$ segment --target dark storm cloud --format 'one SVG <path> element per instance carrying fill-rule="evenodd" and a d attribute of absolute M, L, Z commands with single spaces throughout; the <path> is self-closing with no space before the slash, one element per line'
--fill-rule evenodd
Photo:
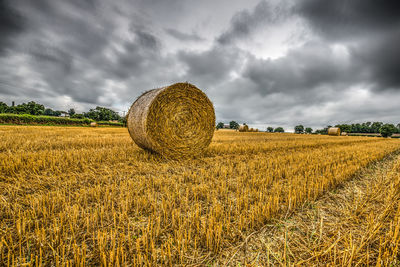
<path fill-rule="evenodd" d="M 84 110 L 97 105 L 127 107 L 142 91 L 181 81 L 192 82 L 207 93 L 215 105 L 218 119 L 223 121 L 236 120 L 253 124 L 290 126 L 300 123 L 319 127 L 331 123 L 360 119 L 393 118 L 393 110 L 400 97 L 400 56 L 398 46 L 400 42 L 400 9 L 395 1 L 382 2 L 369 0 L 338 1 L 294 0 L 280 1 L 264 0 L 257 3 L 252 1 L 226 0 L 224 4 L 218 3 L 219 10 L 210 10 L 213 1 L 175 0 L 162 1 L 154 0 L 115 1 L 97 0 L 39 0 L 30 0 L 0 1 L 0 61 L 0 97 L 25 102 L 33 99 L 53 104 L 78 103 Z"/>
<path fill-rule="evenodd" d="M 304 91 L 311 90 L 319 86 L 326 85 L 333 85 L 337 83 L 344 83 L 355 78 L 356 74 L 351 68 L 350 64 L 343 59 L 338 58 L 328 46 L 320 43 L 306 43 L 301 47 L 296 49 L 290 50 L 286 56 L 275 60 L 254 59 L 250 60 L 242 76 L 249 79 L 254 83 L 257 84 L 261 94 L 265 95 L 270 93 L 277 92 L 296 93 L 294 92 L 304 93 Z"/>
<path fill-rule="evenodd" d="M 159 62 L 163 60 L 160 53 L 161 44 L 159 40 L 154 35 L 149 32 L 145 32 L 142 30 L 134 30 L 135 38 L 131 41 L 126 41 L 123 45 L 123 51 L 115 54 L 117 59 L 114 64 L 107 66 L 108 72 L 115 74 L 118 78 L 125 79 L 130 77 L 134 77 L 138 78 L 142 75 L 149 70 L 150 65 L 155 63 L 162 64 Z"/>
<path fill-rule="evenodd" d="M 329 42 L 340 42 L 349 43 L 350 50 L 352 54 L 352 59 L 355 63 L 356 68 L 362 69 L 370 74 L 368 78 L 370 83 L 375 85 L 374 89 L 377 91 L 391 89 L 400 89 L 400 80 L 399 76 L 400 66 L 400 51 L 399 47 L 400 35 L 400 3 L 397 1 L 383 1 L 363 0 L 345 1 L 347 0 L 329 1 L 304 0 L 297 2 L 296 10 L 305 17 L 313 29 Z"/>
<path fill-rule="evenodd" d="M 111 46 L 113 41 L 112 34 L 118 26 L 104 15 L 113 13 L 110 8 L 101 10 L 105 2 L 85 1 L 51 1 L 47 0 L 29 1 L 17 1 L 18 10 L 27 18 L 27 29 L 25 34 L 21 36 L 12 48 L 19 57 L 25 56 L 24 67 L 29 67 L 34 74 L 35 79 L 40 79 L 48 92 L 55 92 L 60 96 L 67 96 L 77 102 L 97 104 L 105 89 L 105 79 L 109 76 L 107 72 L 113 61 L 106 54 L 106 50 Z M 141 46 L 155 46 L 155 42 L 152 37 L 144 32 L 136 31 Z M 9 72 L 11 66 L 1 65 L 4 72 Z M 29 99 L 29 92 L 24 91 L 25 97 Z M 9 82 L 15 84 L 15 79 Z M 36 96 L 32 90 L 32 97 Z"/>
<path fill-rule="evenodd" d="M 400 90 L 400 51 L 399 47 L 400 41 L 400 30 L 399 30 L 388 33 L 384 38 L 375 40 L 373 39 L 367 41 L 359 44 L 354 48 L 352 52 L 354 59 L 358 64 L 358 68 L 363 68 L 369 72 L 369 79 L 372 84 L 376 84 L 374 90 L 378 91 L 391 89 Z"/>
<path fill-rule="evenodd" d="M 311 25 L 327 38 L 332 39 L 353 38 L 354 36 L 361 37 L 364 35 L 369 35 L 374 32 L 386 32 L 398 29 L 400 22 L 400 2 L 395 0 L 378 1 L 372 0 L 353 0 L 351 1 L 345 0 L 325 1 L 315 0 L 304 0 L 296 2 L 297 6 L 293 9 L 307 18 L 311 23 Z"/>
<path fill-rule="evenodd" d="M 194 33 L 188 34 L 189 33 L 184 33 L 175 29 L 169 28 L 164 30 L 173 37 L 179 40 L 184 41 L 202 41 L 205 39 Z"/>
<path fill-rule="evenodd" d="M 284 4 L 277 6 L 273 6 L 268 2 L 263 0 L 257 4 L 255 8 L 251 11 L 247 10 L 242 11 L 233 16 L 230 27 L 229 29 L 218 37 L 217 41 L 222 44 L 228 44 L 232 42 L 236 39 L 245 38 L 253 32 L 260 26 L 270 26 L 270 25 L 278 22 L 287 17 L 287 8 Z"/>
<path fill-rule="evenodd" d="M 4 50 L 10 45 L 12 40 L 17 34 L 22 32 L 25 28 L 25 20 L 17 10 L 11 5 L 11 1 L 5 0 L 0 0 L 0 53 L 4 52 Z"/>
<path fill-rule="evenodd" d="M 187 69 L 185 76 L 187 80 L 191 80 L 206 88 L 212 86 L 214 86 L 223 81 L 228 80 L 232 71 L 238 69 L 238 65 L 243 59 L 243 52 L 237 49 L 221 47 L 217 45 L 209 50 L 200 53 L 186 52 L 182 52 L 178 54 L 179 60 L 184 63 Z"/>

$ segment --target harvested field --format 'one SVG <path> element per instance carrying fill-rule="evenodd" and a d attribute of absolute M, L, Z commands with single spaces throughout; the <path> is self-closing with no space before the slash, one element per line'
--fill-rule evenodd
<path fill-rule="evenodd" d="M 320 200 L 307 202 L 299 208 L 290 213 L 283 214 L 265 226 L 259 231 L 248 236 L 244 242 L 233 250 L 225 251 L 225 258 L 221 258 L 220 262 L 235 266 L 242 264 L 249 264 L 253 266 L 280 266 L 284 265 L 305 266 L 319 266 L 323 264 L 330 266 L 398 266 L 400 262 L 399 256 L 400 236 L 400 196 L 399 192 L 400 180 L 400 154 L 387 157 L 383 162 L 377 163 L 358 173 L 354 179 L 345 183 L 337 189 L 327 193 Z"/>
<path fill-rule="evenodd" d="M 350 180 L 362 169 L 372 163 L 400 150 L 400 142 L 395 139 L 353 137 L 333 138 L 328 136 L 260 133 L 256 134 L 231 131 L 216 131 L 212 142 L 203 155 L 187 160 L 169 161 L 141 149 L 134 144 L 126 129 L 114 128 L 81 128 L 2 126 L 0 132 L 0 265 L 53 265 L 64 264 L 153 266 L 158 265 L 212 265 L 219 262 L 233 264 L 247 262 L 241 256 L 243 244 L 253 232 L 259 233 L 265 226 L 313 201 Z M 313 247 L 304 258 L 310 262 L 325 258 L 309 258 L 324 252 L 335 239 L 327 236 L 323 244 Z M 347 236 L 337 249 L 341 251 L 353 248 Z M 394 217 L 393 222 L 387 226 L 395 234 L 398 220 Z M 369 261 L 374 262 L 379 255 L 371 251 Z M 291 262 L 303 260 L 294 256 L 286 256 Z M 383 234 L 381 240 L 399 240 Z M 368 260 L 359 253 L 361 262 Z M 283 262 L 281 257 L 276 263 Z"/>

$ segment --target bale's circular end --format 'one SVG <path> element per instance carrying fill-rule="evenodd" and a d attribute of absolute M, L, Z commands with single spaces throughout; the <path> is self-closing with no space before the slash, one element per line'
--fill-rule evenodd
<path fill-rule="evenodd" d="M 248 125 L 240 125 L 239 128 L 239 132 L 248 132 L 249 130 L 249 129 Z"/>
<path fill-rule="evenodd" d="M 177 83 L 170 86 L 151 90 L 143 94 L 134 102 L 129 111 L 127 122 L 128 128 L 130 135 L 134 141 L 139 147 L 156 152 L 167 157 L 179 157 L 200 154 L 210 143 L 214 133 L 215 123 L 215 114 L 213 105 L 206 95 L 199 89 L 193 85 L 188 83 Z"/>
<path fill-rule="evenodd" d="M 97 127 L 98 126 L 96 122 L 91 122 L 90 125 L 92 127 Z"/>
<path fill-rule="evenodd" d="M 341 131 L 340 128 L 336 127 L 332 127 L 328 129 L 328 135 L 335 136 L 339 136 L 341 135 Z"/>

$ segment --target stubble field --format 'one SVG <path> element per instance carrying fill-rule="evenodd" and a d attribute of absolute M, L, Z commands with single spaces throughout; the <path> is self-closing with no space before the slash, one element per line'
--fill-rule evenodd
<path fill-rule="evenodd" d="M 24 265 L 28 266 L 51 265 L 108 265 L 152 266 L 157 265 L 212 265 L 217 262 L 232 264 L 226 251 L 234 251 L 253 234 L 283 215 L 291 213 L 307 203 L 314 201 L 351 179 L 363 168 L 400 150 L 400 141 L 391 139 L 360 137 L 337 137 L 309 135 L 253 133 L 242 133 L 227 131 L 217 131 L 211 144 L 203 156 L 179 161 L 169 161 L 139 149 L 131 140 L 125 128 L 45 127 L 1 126 L 0 134 L 0 265 Z M 278 259 L 264 259 L 270 263 L 288 264 L 289 255 L 285 255 Z M 396 258 L 397 250 L 391 250 L 389 257 Z M 398 220 L 389 225 L 395 227 L 399 224 Z M 256 262 L 250 264 L 265 265 Z"/>

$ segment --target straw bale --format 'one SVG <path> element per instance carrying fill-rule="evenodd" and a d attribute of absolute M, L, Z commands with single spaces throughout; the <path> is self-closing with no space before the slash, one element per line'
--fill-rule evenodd
<path fill-rule="evenodd" d="M 239 132 L 248 132 L 249 128 L 248 125 L 240 125 L 239 128 Z"/>
<path fill-rule="evenodd" d="M 213 104 L 203 92 L 192 84 L 186 83 L 177 83 L 172 85 L 148 91 L 141 95 L 132 105 L 128 113 L 127 124 L 129 133 L 134 142 L 141 148 L 161 154 L 165 157 L 176 158 L 201 154 L 210 143 L 214 133 L 215 123 L 215 114 Z"/>
<path fill-rule="evenodd" d="M 332 127 L 328 129 L 328 135 L 335 136 L 340 136 L 341 132 L 340 128 L 336 127 Z"/>

